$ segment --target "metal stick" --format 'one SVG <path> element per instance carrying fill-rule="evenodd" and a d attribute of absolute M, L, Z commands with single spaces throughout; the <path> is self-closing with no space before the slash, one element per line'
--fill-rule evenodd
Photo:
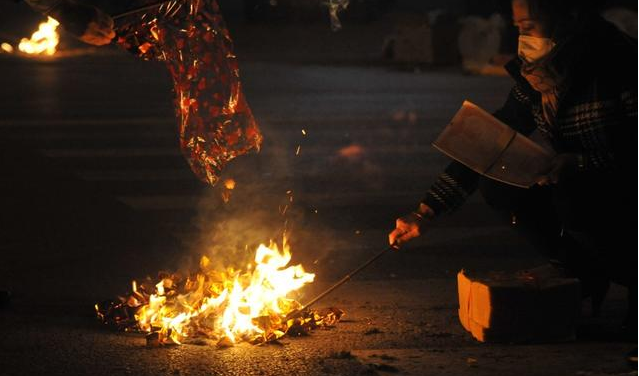
<path fill-rule="evenodd" d="M 116 20 L 117 19 L 125 17 L 136 13 L 143 12 L 149 10 L 154 9 L 163 5 L 171 2 L 175 0 L 162 0 L 164 1 L 160 1 L 150 4 L 149 4 L 123 12 L 112 16 L 112 19 Z"/>
<path fill-rule="evenodd" d="M 398 249 L 398 246 L 395 244 L 388 247 L 371 258 L 363 264 L 345 276 L 339 281 L 323 292 L 317 296 L 305 305 L 297 310 L 290 313 L 285 317 L 285 321 L 296 317 L 311 306 L 329 294 L 336 289 L 341 286 L 357 274 L 389 251 L 391 250 Z"/>

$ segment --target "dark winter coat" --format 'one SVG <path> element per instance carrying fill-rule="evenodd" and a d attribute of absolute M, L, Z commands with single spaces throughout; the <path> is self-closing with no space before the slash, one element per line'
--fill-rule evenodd
<path fill-rule="evenodd" d="M 493 115 L 523 135 L 528 135 L 537 129 L 548 139 L 557 153 L 572 153 L 579 156 L 579 170 L 595 177 L 599 171 L 604 176 L 617 176 L 614 186 L 624 185 L 630 193 L 637 191 L 637 41 L 632 39 L 599 17 L 591 21 L 581 34 L 574 38 L 578 48 L 568 48 L 564 54 L 558 56 L 558 65 L 564 64 L 568 85 L 560 99 L 555 123 L 552 127 L 545 121 L 541 107 L 541 96 L 528 83 L 520 73 L 520 61 L 517 57 L 505 67 L 516 82 L 503 107 Z M 463 203 L 467 197 L 475 191 L 478 185 L 479 175 L 458 162 L 452 162 L 429 189 L 423 202 L 432 208 L 437 215 L 453 211 Z M 610 192 L 601 192 L 602 196 L 615 193 L 612 186 Z"/>

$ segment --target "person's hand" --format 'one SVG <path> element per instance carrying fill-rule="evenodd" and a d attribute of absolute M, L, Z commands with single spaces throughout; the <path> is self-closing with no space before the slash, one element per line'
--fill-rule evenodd
<path fill-rule="evenodd" d="M 417 211 L 408 214 L 396 220 L 396 227 L 389 235 L 389 243 L 392 245 L 400 245 L 412 239 L 421 235 L 421 228 L 425 220 L 434 217 L 434 211 L 428 206 L 422 203 L 419 207 Z"/>
<path fill-rule="evenodd" d="M 109 44 L 116 35 L 114 29 L 114 24 L 113 20 L 110 16 L 96 8 L 93 8 L 97 11 L 96 16 L 88 25 L 86 31 L 78 38 L 86 43 L 98 46 L 106 45 Z"/>
<path fill-rule="evenodd" d="M 561 177 L 564 172 L 571 170 L 576 170 L 579 165 L 579 158 L 577 154 L 566 153 L 562 154 L 559 154 L 552 159 L 550 169 L 546 174 L 539 178 L 537 182 L 540 186 L 544 186 L 559 183 Z"/>
<path fill-rule="evenodd" d="M 73 34 L 81 40 L 86 43 L 98 46 L 109 44 L 116 35 L 114 29 L 114 24 L 113 20 L 110 16 L 99 9 L 93 6 L 77 3 L 74 1 L 68 0 L 64 1 L 50 12 L 50 16 L 58 20 L 67 31 Z"/>

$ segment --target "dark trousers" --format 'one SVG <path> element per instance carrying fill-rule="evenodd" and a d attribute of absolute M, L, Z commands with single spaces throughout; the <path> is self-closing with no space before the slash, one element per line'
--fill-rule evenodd
<path fill-rule="evenodd" d="M 573 172 L 564 175 L 556 185 L 523 189 L 500 183 L 491 179 L 481 177 L 479 188 L 487 203 L 494 209 L 540 252 L 550 259 L 557 260 L 572 275 L 581 279 L 604 278 L 629 287 L 636 292 L 637 280 L 637 230 L 636 179 L 620 178 L 620 174 L 584 173 Z"/>

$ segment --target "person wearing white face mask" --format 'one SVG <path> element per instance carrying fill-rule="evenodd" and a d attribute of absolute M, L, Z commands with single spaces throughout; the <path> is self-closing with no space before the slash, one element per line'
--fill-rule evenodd
<path fill-rule="evenodd" d="M 520 35 L 518 39 L 518 56 L 527 63 L 532 64 L 548 55 L 557 44 L 549 38 L 545 38 L 522 35 Z"/>
<path fill-rule="evenodd" d="M 629 287 L 629 304 L 625 322 L 626 334 L 637 337 L 637 246 L 636 229 L 637 205 L 637 43 L 597 15 L 595 7 L 586 0 L 511 0 L 513 20 L 519 32 L 518 56 L 505 67 L 516 82 L 504 106 L 493 115 L 523 135 L 540 137 L 556 155 L 548 173 L 532 189 L 521 189 L 482 177 L 458 162 L 452 162 L 430 188 L 416 210 L 396 220 L 396 227 L 389 235 L 390 244 L 402 244 L 422 234 L 433 220 L 460 207 L 474 191 L 479 190 L 488 204 L 543 254 L 547 256 L 557 273 L 579 278 L 585 296 L 591 296 L 595 313 L 599 310 L 610 281 Z"/>

